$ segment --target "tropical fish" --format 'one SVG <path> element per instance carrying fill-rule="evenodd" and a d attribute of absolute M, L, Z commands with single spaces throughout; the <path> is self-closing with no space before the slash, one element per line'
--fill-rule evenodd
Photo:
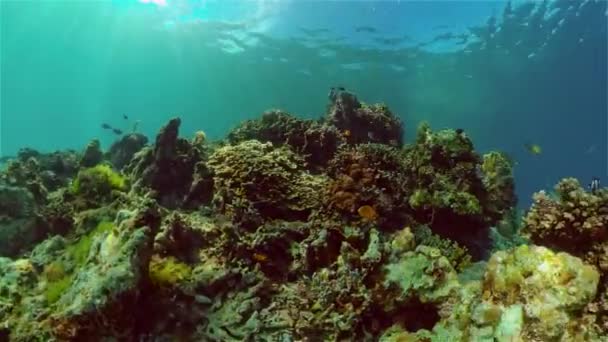
<path fill-rule="evenodd" d="M 377 213 L 375 209 L 372 206 L 368 205 L 363 205 L 357 210 L 358 214 L 363 218 L 369 220 L 373 220 L 377 218 Z"/>
<path fill-rule="evenodd" d="M 112 129 L 113 133 L 114 133 L 118 135 L 122 135 L 123 134 L 122 130 L 115 128 Z"/>
<path fill-rule="evenodd" d="M 260 253 L 253 253 L 252 257 L 255 261 L 260 262 L 264 262 L 268 260 L 268 256 L 266 254 Z"/>
<path fill-rule="evenodd" d="M 355 31 L 358 32 L 374 33 L 377 32 L 377 29 L 373 27 L 369 26 L 359 26 L 355 28 Z"/>
<path fill-rule="evenodd" d="M 537 144 L 527 143 L 523 145 L 529 153 L 535 155 L 539 155 L 542 153 L 542 149 L 540 145 Z"/>
<path fill-rule="evenodd" d="M 128 120 L 129 120 L 128 116 L 125 114 L 123 114 L 123 119 Z"/>
<path fill-rule="evenodd" d="M 589 190 L 594 194 L 599 190 L 601 186 L 600 181 L 601 180 L 597 177 L 593 177 L 591 182 L 588 185 Z"/>
<path fill-rule="evenodd" d="M 109 124 L 105 123 L 102 123 L 101 127 L 104 129 L 112 129 L 112 128 Z"/>

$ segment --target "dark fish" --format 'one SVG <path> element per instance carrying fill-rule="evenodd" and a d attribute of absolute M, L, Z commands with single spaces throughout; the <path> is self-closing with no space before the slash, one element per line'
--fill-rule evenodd
<path fill-rule="evenodd" d="M 600 188 L 601 184 L 600 183 L 600 179 L 597 177 L 593 177 L 591 183 L 588 184 L 588 187 L 591 192 L 591 193 L 595 194 Z"/>
<path fill-rule="evenodd" d="M 104 123 L 100 126 L 104 129 L 112 129 L 112 127 L 108 124 Z"/>
<path fill-rule="evenodd" d="M 456 134 L 460 135 L 465 131 L 461 128 L 457 128 L 459 129 L 456 129 Z"/>
<path fill-rule="evenodd" d="M 373 27 L 369 26 L 359 26 L 355 28 L 356 33 L 357 32 L 374 33 L 378 32 L 377 31 L 377 29 Z"/>
<path fill-rule="evenodd" d="M 122 130 L 114 128 L 113 130 L 112 128 L 113 133 L 118 134 L 116 135 L 121 135 L 123 134 Z"/>
<path fill-rule="evenodd" d="M 129 119 L 127 115 L 125 114 L 123 114 L 123 119 L 128 120 Z"/>

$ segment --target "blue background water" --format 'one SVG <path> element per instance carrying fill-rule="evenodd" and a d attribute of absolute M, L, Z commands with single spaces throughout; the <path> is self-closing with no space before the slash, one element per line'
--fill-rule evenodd
<path fill-rule="evenodd" d="M 563 176 L 575 176 L 585 183 L 593 176 L 603 177 L 608 183 L 606 1 L 516 2 L 505 16 L 505 1 L 386 1 L 175 1 L 167 0 L 166 6 L 135 1 L 48 2 L 30 1 L 0 2 L 1 154 L 9 156 L 25 145 L 46 151 L 62 148 L 80 148 L 95 136 L 107 147 L 116 137 L 99 126 L 104 122 L 129 131 L 133 120 L 141 120 L 140 129 L 151 137 L 168 118 L 179 114 L 183 119 L 183 136 L 203 128 L 213 139 L 223 136 L 231 127 L 270 108 L 282 108 L 304 117 L 318 117 L 324 113 L 329 86 L 343 85 L 368 102 L 385 102 L 406 121 L 406 140 L 411 140 L 416 124 L 427 119 L 435 128 L 460 127 L 472 136 L 480 153 L 494 148 L 508 152 L 515 159 L 518 192 L 523 206 L 528 204 L 532 191 L 550 187 Z M 542 155 L 530 155 L 523 146 L 530 141 L 543 147 Z M 129 122 L 122 119 L 122 113 L 130 116 Z"/>

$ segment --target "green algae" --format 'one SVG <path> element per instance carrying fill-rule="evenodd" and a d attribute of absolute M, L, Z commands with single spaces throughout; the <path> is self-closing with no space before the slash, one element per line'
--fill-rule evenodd
<path fill-rule="evenodd" d="M 58 301 L 65 292 L 70 286 L 72 283 L 73 275 L 67 275 L 59 279 L 48 282 L 45 289 L 44 294 L 47 303 L 52 304 Z"/>
<path fill-rule="evenodd" d="M 126 179 L 106 164 L 101 164 L 90 168 L 85 169 L 79 172 L 75 180 L 72 184 L 72 192 L 76 194 L 87 193 L 94 190 L 102 191 L 106 189 L 126 191 Z"/>
<path fill-rule="evenodd" d="M 190 266 L 180 261 L 173 257 L 161 258 L 157 256 L 153 256 L 150 262 L 149 269 L 149 278 L 152 283 L 159 286 L 167 286 L 169 287 L 186 280 L 190 278 L 192 270 Z"/>
<path fill-rule="evenodd" d="M 75 263 L 79 266 L 84 264 L 89 253 L 89 251 L 95 236 L 99 234 L 108 232 L 114 230 L 114 223 L 106 221 L 103 221 L 98 224 L 96 228 L 90 232 L 80 237 L 80 239 L 75 243 L 67 247 L 67 253 Z"/>

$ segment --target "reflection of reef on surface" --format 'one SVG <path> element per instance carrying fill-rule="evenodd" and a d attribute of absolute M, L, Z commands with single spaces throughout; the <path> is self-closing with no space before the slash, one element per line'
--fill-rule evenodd
<path fill-rule="evenodd" d="M 24 148 L 0 175 L 0 341 L 130 340 L 159 341 L 292 341 L 598 341 L 608 336 L 608 234 L 607 191 L 587 192 L 573 179 L 564 179 L 557 187 L 557 198 L 540 192 L 523 220 L 520 236 L 511 162 L 499 152 L 477 153 L 470 138 L 461 130 L 433 130 L 423 122 L 413 142 L 404 141 L 402 122 L 385 105 L 361 103 L 352 92 L 333 90 L 327 115 L 319 120 L 303 120 L 279 110 L 265 112 L 260 119 L 243 122 L 221 142 L 211 144 L 201 130 L 190 140 L 179 137 L 180 118 L 169 120 L 149 146 L 145 135 L 126 134 L 105 152 L 95 139 L 80 152 L 70 151 L 45 154 Z M 490 235 L 498 232 L 513 240 L 492 247 Z M 526 238 L 537 246 L 519 245 Z"/>

